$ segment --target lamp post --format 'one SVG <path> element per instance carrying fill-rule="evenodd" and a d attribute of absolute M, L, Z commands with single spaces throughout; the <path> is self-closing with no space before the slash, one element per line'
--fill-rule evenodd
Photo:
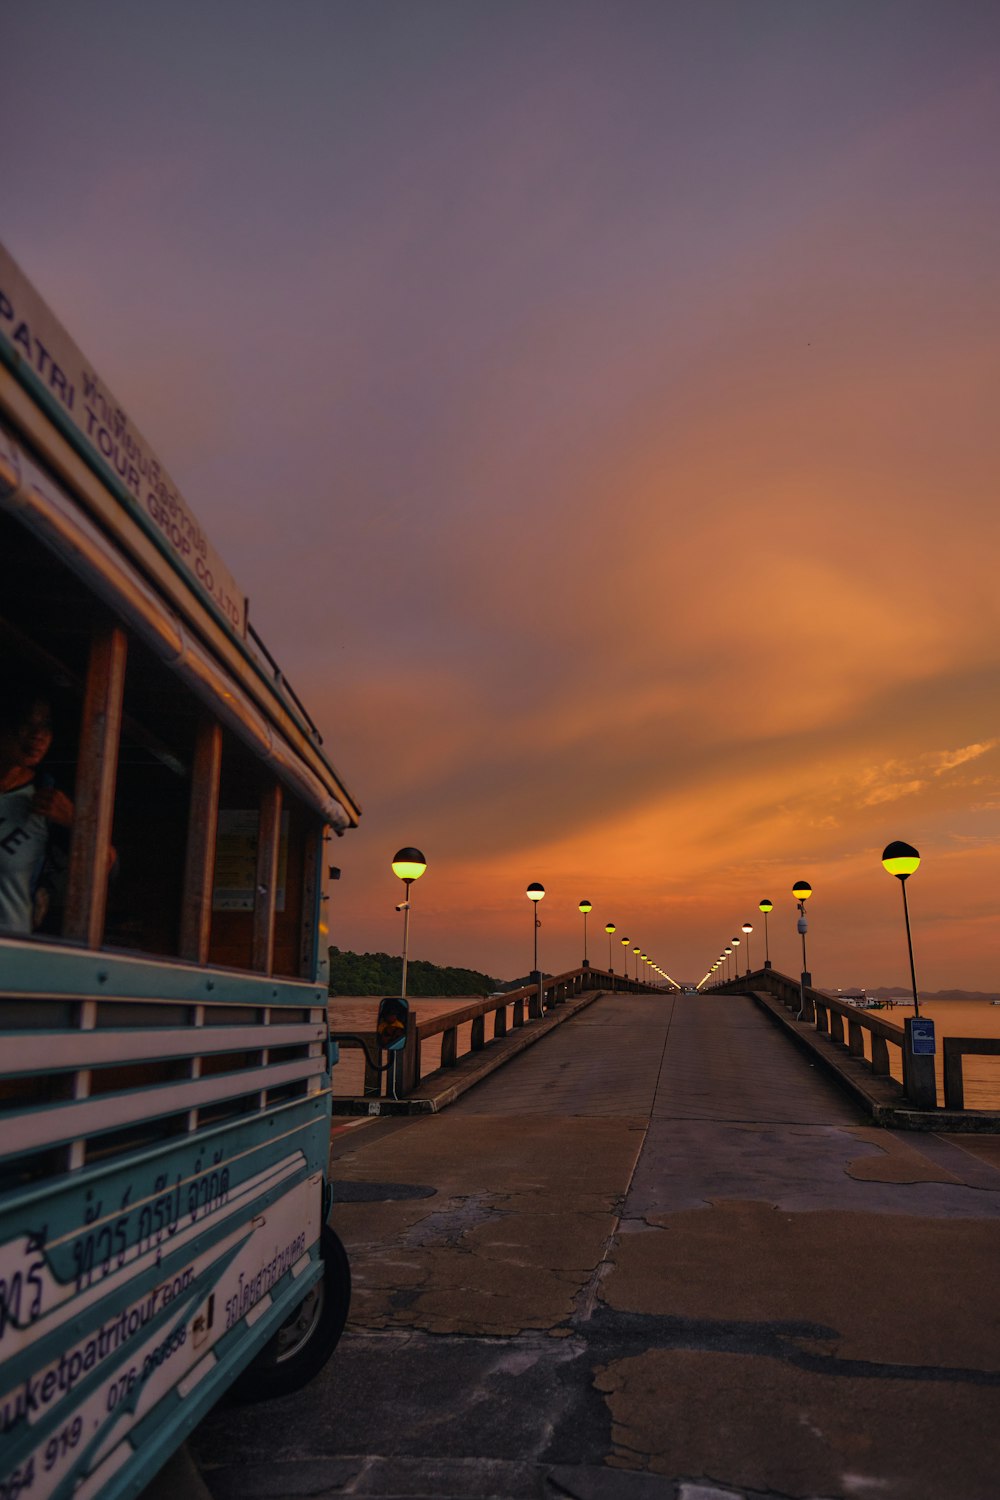
<path fill-rule="evenodd" d="M 613 974 L 612 945 L 612 936 L 616 930 L 616 924 L 609 922 L 606 925 L 604 930 L 608 936 L 609 950 L 609 973 Z"/>
<path fill-rule="evenodd" d="M 767 919 L 768 915 L 773 909 L 773 902 L 768 898 L 763 898 L 759 904 L 759 909 L 764 916 L 765 934 L 765 969 L 770 969 L 771 965 L 769 957 L 768 934 L 768 926 Z"/>
<path fill-rule="evenodd" d="M 902 841 L 895 841 L 886 846 L 882 855 L 882 863 L 887 872 L 899 879 L 901 883 L 906 933 L 914 1003 L 914 1015 L 919 1017 L 919 1005 L 915 973 L 906 889 L 906 881 L 918 868 L 920 861 L 920 855 L 914 847 Z"/>
<path fill-rule="evenodd" d="M 422 876 L 426 868 L 426 861 L 421 851 L 413 847 L 406 847 L 399 850 L 393 858 L 391 866 L 393 873 L 404 883 L 406 894 L 404 901 L 396 905 L 397 911 L 402 910 L 404 914 L 401 992 L 401 998 L 406 998 L 408 957 L 408 932 L 410 909 L 410 889 L 413 883 Z"/>
<path fill-rule="evenodd" d="M 724 948 L 724 953 L 726 960 L 726 968 L 725 975 L 727 983 L 730 982 L 731 976 L 731 967 L 729 963 L 729 959 L 733 952 L 732 947 L 728 946 Z"/>
<path fill-rule="evenodd" d="M 744 922 L 741 929 L 745 936 L 747 948 L 747 963 L 746 974 L 749 979 L 751 971 L 750 948 L 750 935 L 753 930 L 753 926 L 748 922 Z"/>
<path fill-rule="evenodd" d="M 629 937 L 624 937 L 620 940 L 625 952 L 623 956 L 624 972 L 624 976 L 627 982 L 628 976 L 628 953 L 630 942 Z"/>
<path fill-rule="evenodd" d="M 635 979 L 637 986 L 639 982 L 639 958 L 641 951 L 640 947 L 636 945 L 632 950 L 635 957 Z"/>
<path fill-rule="evenodd" d="M 589 967 L 587 948 L 587 915 L 592 909 L 592 903 L 588 900 L 584 899 L 579 902 L 579 909 L 583 916 L 584 940 L 583 967 Z"/>
<path fill-rule="evenodd" d="M 807 967 L 806 944 L 806 933 L 808 929 L 808 923 L 805 913 L 805 903 L 812 894 L 812 886 L 806 881 L 802 880 L 795 883 L 792 889 L 793 897 L 797 903 L 799 913 L 797 927 L 802 943 L 802 970 L 800 980 L 800 1006 L 798 1018 L 803 1016 L 805 1009 L 805 989 L 811 986 L 811 975 Z"/>
<path fill-rule="evenodd" d="M 532 905 L 533 937 L 534 942 L 533 951 L 533 964 L 532 977 L 537 986 L 537 1014 L 540 1019 L 543 1013 L 543 1001 L 542 978 L 538 966 L 538 930 L 541 924 L 537 914 L 537 903 L 546 896 L 544 886 L 537 882 L 533 882 L 526 888 L 526 893 Z"/>

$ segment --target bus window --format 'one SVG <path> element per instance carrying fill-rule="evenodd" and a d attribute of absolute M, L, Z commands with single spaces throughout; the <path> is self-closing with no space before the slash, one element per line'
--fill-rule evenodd
<path fill-rule="evenodd" d="M 198 721 L 197 706 L 167 669 L 138 641 L 130 641 L 124 688 L 112 840 L 117 854 L 117 864 L 110 884 L 105 932 L 106 945 L 168 956 L 179 955 L 181 910 L 193 762 Z"/>
<path fill-rule="evenodd" d="M 313 855 L 318 860 L 318 844 L 321 830 L 300 803 L 288 793 L 283 800 L 283 829 L 286 851 L 282 897 L 276 905 L 275 919 L 273 972 L 278 975 L 296 977 L 309 973 L 311 963 L 312 911 L 315 901 Z"/>
<path fill-rule="evenodd" d="M 208 956 L 211 962 L 292 977 L 309 976 L 314 959 L 314 912 L 322 826 L 295 797 L 264 772 L 257 762 L 227 735 L 223 737 L 210 937 Z M 269 858 L 274 872 L 266 874 Z"/>
<path fill-rule="evenodd" d="M 30 780 L 24 784 L 28 763 L 12 768 L 17 755 L 8 743 L 7 766 L 0 768 L 11 788 L 23 782 L 23 797 L 8 794 L 0 811 L 0 838 L 5 839 L 13 856 L 24 850 L 26 832 L 19 814 L 32 807 L 37 789 L 46 787 L 73 802 L 76 796 L 81 703 L 87 678 L 91 632 L 108 624 L 108 616 L 82 589 L 75 578 L 13 519 L 0 513 L 0 691 L 4 696 L 4 720 L 12 717 L 14 695 L 33 697 L 29 718 L 45 717 L 51 729 L 48 747 L 40 761 L 30 766 Z M 71 831 L 52 820 L 48 825 L 38 851 L 45 862 L 32 861 L 27 873 L 31 904 L 19 914 L 5 908 L 19 935 L 60 936 L 64 925 Z M 15 881 L 13 866 L 7 876 Z"/>
<path fill-rule="evenodd" d="M 245 969 L 254 969 L 254 911 L 258 904 L 257 871 L 261 804 L 273 781 L 250 753 L 228 733 L 223 738 L 208 961 Z"/>

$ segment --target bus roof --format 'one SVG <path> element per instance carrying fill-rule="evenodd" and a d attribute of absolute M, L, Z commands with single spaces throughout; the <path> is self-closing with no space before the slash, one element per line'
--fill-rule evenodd
<path fill-rule="evenodd" d="M 320 746 L 323 737 L 250 622 L 248 602 L 156 453 L 0 242 L 0 361 L 37 409 L 99 481 L 102 498 L 98 519 L 103 530 L 150 574 L 150 557 L 155 552 L 155 585 L 168 604 L 190 622 L 216 654 L 237 663 L 237 677 L 255 679 L 253 695 L 266 706 L 283 734 L 312 764 L 345 808 L 347 825 L 356 824 L 361 811 Z M 18 412 L 7 412 L 18 422 Z"/>

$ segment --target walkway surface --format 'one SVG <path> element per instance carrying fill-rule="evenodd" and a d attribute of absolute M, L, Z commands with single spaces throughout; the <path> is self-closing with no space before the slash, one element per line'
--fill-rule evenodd
<path fill-rule="evenodd" d="M 776 1496 L 855 1500 L 995 1500 L 1000 1491 L 1000 1139 L 903 1134 L 872 1128 L 748 998 L 604 996 L 441 1114 L 341 1125 L 332 1154 L 339 1199 L 333 1219 L 352 1256 L 354 1291 L 350 1327 L 326 1370 L 303 1393 L 262 1407 L 214 1412 L 193 1438 L 192 1449 L 214 1500 L 344 1495 L 679 1500 Z"/>

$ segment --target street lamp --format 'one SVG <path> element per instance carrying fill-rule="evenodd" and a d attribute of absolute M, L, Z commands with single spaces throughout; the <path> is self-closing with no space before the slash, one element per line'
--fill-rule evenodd
<path fill-rule="evenodd" d="M 802 1018 L 805 1008 L 805 987 L 811 987 L 811 975 L 807 968 L 806 945 L 806 935 L 808 924 L 805 914 L 805 903 L 812 894 L 812 886 L 806 881 L 802 880 L 795 883 L 792 889 L 793 898 L 797 901 L 799 915 L 796 927 L 802 939 L 802 971 L 800 979 L 800 1007 L 798 1018 Z"/>
<path fill-rule="evenodd" d="M 635 980 L 638 985 L 639 982 L 639 957 L 642 949 L 638 946 L 633 946 L 633 953 L 635 956 Z"/>
<path fill-rule="evenodd" d="M 747 953 L 747 967 L 746 972 L 748 978 L 751 972 L 750 947 L 750 935 L 753 930 L 753 926 L 748 922 L 743 922 L 741 930 L 746 935 Z"/>
<path fill-rule="evenodd" d="M 579 910 L 583 914 L 584 936 L 584 944 L 583 967 L 589 967 L 587 951 L 587 915 L 592 909 L 592 903 L 585 899 L 580 901 L 579 906 Z"/>
<path fill-rule="evenodd" d="M 725 982 L 730 982 L 731 974 L 731 970 L 729 962 L 729 957 L 733 954 L 733 949 L 728 946 L 723 951 L 726 959 Z"/>
<path fill-rule="evenodd" d="M 902 891 L 905 923 L 914 1002 L 914 1015 L 919 1017 L 919 1009 L 906 890 L 906 881 L 918 868 L 920 861 L 920 855 L 914 847 L 902 841 L 895 841 L 886 846 L 882 855 L 882 862 L 886 871 L 900 880 Z"/>
<path fill-rule="evenodd" d="M 759 904 L 759 909 L 764 916 L 765 934 L 765 969 L 769 969 L 771 965 L 769 957 L 768 934 L 768 926 L 767 919 L 768 915 L 773 909 L 773 902 L 768 898 L 763 898 Z"/>
<path fill-rule="evenodd" d="M 738 961 L 738 956 L 735 951 L 740 944 L 740 937 L 734 936 L 730 939 L 733 946 L 733 978 L 738 980 L 739 976 Z"/>
<path fill-rule="evenodd" d="M 604 930 L 608 936 L 609 948 L 609 973 L 613 973 L 612 946 L 611 939 L 616 930 L 616 924 L 609 922 L 606 925 Z"/>
<path fill-rule="evenodd" d="M 410 888 L 414 882 L 421 877 L 426 868 L 426 861 L 421 851 L 413 847 L 406 847 L 399 850 L 393 858 L 391 866 L 393 873 L 404 883 L 406 894 L 404 901 L 397 904 L 396 910 L 404 912 L 401 997 L 406 998 L 408 955 L 408 932 L 410 909 Z"/>
<path fill-rule="evenodd" d="M 526 888 L 526 893 L 532 905 L 533 935 L 534 940 L 533 957 L 533 969 L 532 974 L 538 990 L 538 1014 L 540 1018 L 543 1011 L 543 995 L 541 975 L 538 966 L 538 930 L 541 924 L 537 914 L 537 903 L 546 896 L 544 886 L 537 882 L 533 882 Z"/>

